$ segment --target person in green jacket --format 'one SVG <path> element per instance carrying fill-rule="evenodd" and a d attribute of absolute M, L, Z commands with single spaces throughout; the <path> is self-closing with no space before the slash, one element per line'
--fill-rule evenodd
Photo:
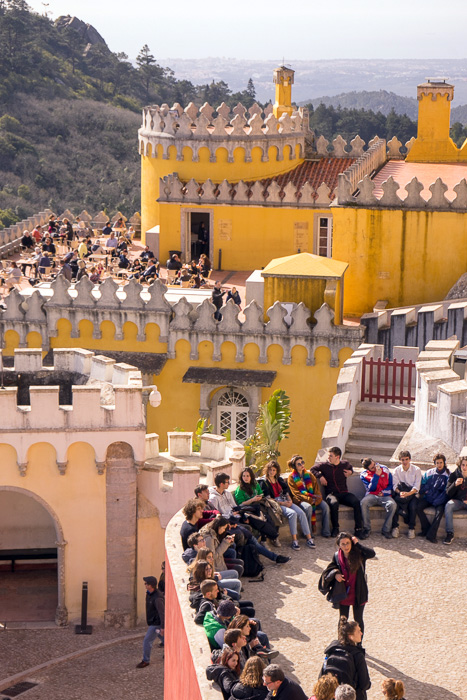
<path fill-rule="evenodd" d="M 234 498 L 237 504 L 242 506 L 245 511 L 249 513 L 247 522 L 260 533 L 263 539 L 268 538 L 274 546 L 281 546 L 278 538 L 279 530 L 268 517 L 265 521 L 261 516 L 261 512 L 259 504 L 265 497 L 260 485 L 256 481 L 255 475 L 251 467 L 244 467 L 240 475 L 239 484 L 234 493 Z"/>
<path fill-rule="evenodd" d="M 212 612 L 207 612 L 204 618 L 203 624 L 211 649 L 217 649 L 222 648 L 225 631 L 230 621 L 235 615 L 239 614 L 239 610 L 231 600 L 222 600 L 217 607 L 217 615 Z"/>

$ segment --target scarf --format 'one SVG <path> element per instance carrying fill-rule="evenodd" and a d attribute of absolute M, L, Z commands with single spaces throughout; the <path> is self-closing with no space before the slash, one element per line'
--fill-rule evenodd
<path fill-rule="evenodd" d="M 310 473 L 304 470 L 302 479 L 296 470 L 292 471 L 292 478 L 294 485 L 301 494 L 306 495 L 310 494 L 314 494 L 313 483 Z M 316 523 L 315 505 L 312 503 L 312 523 Z"/>

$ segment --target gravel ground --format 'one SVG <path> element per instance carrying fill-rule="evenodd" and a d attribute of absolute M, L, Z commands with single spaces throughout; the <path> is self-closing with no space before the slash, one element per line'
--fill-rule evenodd
<path fill-rule="evenodd" d="M 381 700 L 381 680 L 388 677 L 404 680 L 407 700 L 467 700 L 467 647 L 465 643 L 467 584 L 467 542 L 458 539 L 449 547 L 442 544 L 433 545 L 422 539 L 409 540 L 405 537 L 386 542 L 380 535 L 372 535 L 366 544 L 375 548 L 378 557 L 367 562 L 369 601 L 365 614 L 365 633 L 364 642 L 372 685 L 368 693 L 368 700 Z M 289 552 L 284 543 L 282 550 L 293 557 L 287 565 L 279 566 L 267 562 L 265 583 L 246 583 L 244 597 L 255 601 L 256 613 L 275 648 L 282 653 L 275 661 L 299 682 L 310 696 L 323 661 L 323 650 L 336 636 L 338 614 L 318 591 L 317 586 L 321 571 L 329 562 L 335 549 L 334 542 L 318 537 L 315 553 L 303 546 L 299 552 Z"/>

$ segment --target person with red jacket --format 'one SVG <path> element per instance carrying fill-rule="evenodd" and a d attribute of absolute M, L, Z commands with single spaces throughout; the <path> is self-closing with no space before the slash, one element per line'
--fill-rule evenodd
<path fill-rule="evenodd" d="M 339 533 L 339 504 L 343 504 L 353 508 L 355 525 L 355 535 L 361 539 L 366 539 L 363 529 L 363 523 L 360 502 L 354 494 L 350 493 L 347 487 L 347 479 L 353 472 L 353 466 L 347 461 L 341 459 L 342 453 L 340 447 L 330 447 L 328 455 L 328 461 L 316 464 L 311 471 L 316 477 L 324 488 L 325 494 L 325 499 L 329 506 L 331 513 L 331 517 L 332 529 L 331 536 L 336 537 Z"/>
<path fill-rule="evenodd" d="M 371 458 L 361 459 L 364 470 L 361 474 L 360 478 L 365 486 L 366 490 L 366 494 L 361 502 L 361 506 L 364 528 L 364 534 L 367 538 L 371 533 L 370 506 L 382 506 L 386 512 L 386 517 L 382 529 L 382 535 L 387 539 L 392 539 L 392 519 L 397 508 L 397 504 L 391 496 L 392 492 L 393 480 L 390 470 L 385 466 L 378 464 Z"/>

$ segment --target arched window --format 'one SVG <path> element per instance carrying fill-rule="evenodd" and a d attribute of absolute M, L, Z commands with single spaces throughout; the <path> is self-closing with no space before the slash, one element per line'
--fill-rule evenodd
<path fill-rule="evenodd" d="M 221 394 L 218 400 L 217 407 L 217 428 L 219 433 L 223 434 L 230 430 L 231 439 L 243 442 L 249 437 L 248 415 L 249 411 L 249 405 L 245 396 L 230 388 L 229 390 Z"/>

